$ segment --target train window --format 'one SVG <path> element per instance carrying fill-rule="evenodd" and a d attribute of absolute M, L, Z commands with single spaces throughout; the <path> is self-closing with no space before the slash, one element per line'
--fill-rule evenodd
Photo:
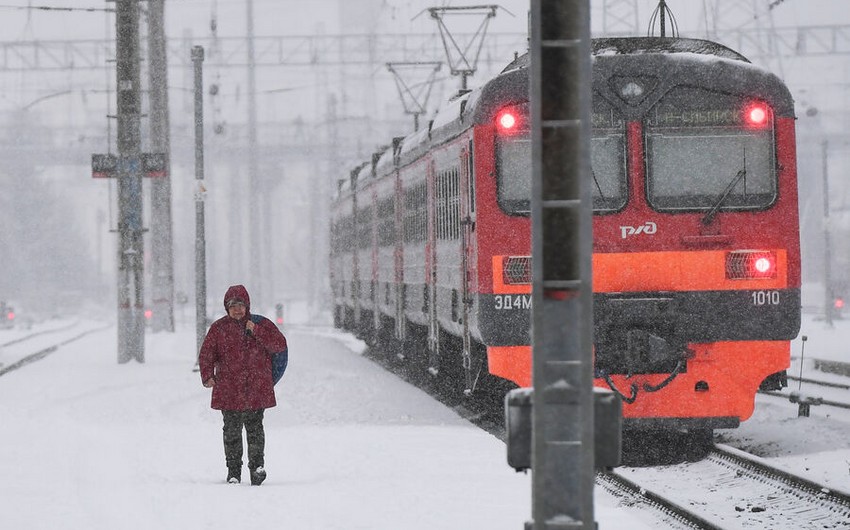
<path fill-rule="evenodd" d="M 775 201 L 777 194 L 772 112 L 768 105 L 744 97 L 717 93 L 698 88 L 680 87 L 669 92 L 652 111 L 646 123 L 647 200 L 654 209 L 665 211 L 753 210 L 767 208 Z"/>
<path fill-rule="evenodd" d="M 592 196 L 594 213 L 602 213 L 619 210 L 625 206 L 627 199 L 625 132 L 625 122 L 604 99 L 594 98 L 593 107 L 593 129 L 591 142 Z M 526 214 L 530 211 L 531 181 L 531 143 L 527 120 L 519 120 L 525 129 L 497 136 L 496 159 L 499 204 L 507 213 Z M 513 107 L 528 113 L 528 104 Z"/>
<path fill-rule="evenodd" d="M 591 170 L 591 190 L 594 214 L 618 211 L 625 206 L 628 198 L 627 185 L 625 119 L 605 100 L 594 93 L 592 105 Z"/>
<path fill-rule="evenodd" d="M 532 176 L 531 163 L 531 142 L 529 124 L 529 116 L 530 108 L 528 103 L 506 106 L 495 115 L 496 143 L 496 164 L 498 203 L 505 213 L 530 215 L 531 180 Z M 509 128 L 505 123 L 510 123 Z"/>
<path fill-rule="evenodd" d="M 356 219 L 357 225 L 357 239 L 359 248 L 364 249 L 369 248 L 372 244 L 372 234 L 373 214 L 372 207 L 371 206 L 364 208 L 358 212 Z"/>
<path fill-rule="evenodd" d="M 497 184 L 499 204 L 504 211 L 511 214 L 529 214 L 530 210 L 531 182 L 532 177 L 531 160 L 531 142 L 529 130 L 519 133 L 497 137 L 496 152 Z"/>
<path fill-rule="evenodd" d="M 436 203 L 437 239 L 456 239 L 460 236 L 459 223 L 460 205 L 459 182 L 459 172 L 457 167 L 438 173 L 436 180 Z"/>
<path fill-rule="evenodd" d="M 623 131 L 600 131 L 594 130 L 591 140 L 591 177 L 593 182 L 591 187 L 594 212 L 616 211 L 625 206 L 627 198 L 626 173 L 625 136 Z"/>
<path fill-rule="evenodd" d="M 403 191 L 404 212 L 403 217 L 403 236 L 405 242 L 413 242 L 425 240 L 426 236 L 427 209 L 426 196 L 426 186 L 424 182 L 410 187 Z"/>
<path fill-rule="evenodd" d="M 395 226 L 395 206 L 393 197 L 388 197 L 378 202 L 378 246 L 391 246 L 395 241 L 394 224 Z"/>

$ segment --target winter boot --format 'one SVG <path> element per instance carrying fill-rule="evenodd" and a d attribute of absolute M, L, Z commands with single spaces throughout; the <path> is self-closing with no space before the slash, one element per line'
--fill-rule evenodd
<path fill-rule="evenodd" d="M 266 477 L 266 473 L 264 467 L 260 466 L 255 469 L 251 470 L 251 484 L 258 486 L 262 484 Z"/>
<path fill-rule="evenodd" d="M 232 484 L 237 484 L 241 483 L 241 469 L 233 468 L 229 468 L 227 478 L 227 483 Z"/>

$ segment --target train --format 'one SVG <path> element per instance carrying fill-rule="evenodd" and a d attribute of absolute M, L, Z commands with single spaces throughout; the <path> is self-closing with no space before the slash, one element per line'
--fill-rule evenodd
<path fill-rule="evenodd" d="M 591 171 L 593 211 L 593 337 L 594 385 L 615 390 L 623 399 L 623 429 L 677 429 L 705 438 L 718 428 L 734 428 L 753 414 L 756 391 L 786 387 L 791 341 L 800 330 L 801 278 L 794 102 L 784 82 L 735 51 L 717 42 L 674 37 L 593 38 Z M 341 178 L 330 206 L 330 276 L 335 326 L 410 358 L 436 377 L 447 375 L 468 394 L 492 379 L 522 387 L 531 385 L 531 145 L 529 103 L 529 56 L 516 56 L 500 73 L 473 90 L 458 93 L 419 131 L 391 140 Z"/>

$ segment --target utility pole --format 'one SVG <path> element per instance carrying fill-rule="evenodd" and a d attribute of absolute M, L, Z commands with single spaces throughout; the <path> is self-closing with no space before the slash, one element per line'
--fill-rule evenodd
<path fill-rule="evenodd" d="M 118 157 L 117 177 L 118 181 L 119 211 L 118 230 L 119 235 L 118 276 L 118 363 L 125 363 L 132 359 L 144 363 L 144 293 L 142 201 L 142 183 L 140 117 L 139 10 L 139 0 L 116 0 L 117 141 Z"/>
<path fill-rule="evenodd" d="M 195 137 L 195 175 L 197 186 L 195 197 L 196 217 L 195 262 L 196 292 L 196 338 L 198 356 L 206 333 L 206 271 L 204 206 L 205 190 L 204 186 L 203 113 L 203 70 L 204 48 L 200 46 L 194 46 L 191 51 L 191 55 L 194 67 L 194 115 Z"/>
<path fill-rule="evenodd" d="M 152 307 L 153 311 L 151 326 L 153 331 L 174 331 L 174 278 L 171 201 L 169 114 L 167 71 L 166 38 L 164 27 L 164 0 L 148 0 L 148 39 L 150 102 L 150 126 L 151 148 L 153 152 L 165 154 L 166 176 L 151 181 L 151 240 L 152 262 Z"/>
<path fill-rule="evenodd" d="M 248 110 L 248 169 L 249 191 L 245 206 L 249 212 L 249 249 L 247 257 L 250 269 L 249 281 L 254 290 L 254 308 L 260 308 L 266 294 L 263 287 L 262 274 L 262 261 L 263 251 L 261 243 L 263 239 L 262 235 L 269 220 L 263 219 L 260 214 L 263 202 L 260 196 L 260 175 L 258 175 L 257 152 L 256 72 L 254 42 L 253 0 L 247 0 L 247 58 L 248 92 L 247 96 Z"/>
<path fill-rule="evenodd" d="M 591 97 L 590 0 L 531 0 L 530 92 L 532 127 L 532 344 L 534 401 L 532 411 L 532 520 L 525 528 L 536 530 L 559 528 L 595 530 L 593 504 L 594 478 L 594 408 L 592 352 L 593 325 L 591 271 L 592 237 L 592 205 L 588 176 L 590 172 Z"/>

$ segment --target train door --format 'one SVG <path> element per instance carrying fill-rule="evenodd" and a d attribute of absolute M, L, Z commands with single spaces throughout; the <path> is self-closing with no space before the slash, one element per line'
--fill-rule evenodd
<path fill-rule="evenodd" d="M 353 317 L 352 328 L 355 332 L 359 329 L 360 321 L 360 293 L 361 287 L 360 283 L 359 258 L 359 239 L 361 218 L 362 216 L 358 207 L 358 193 L 357 184 L 359 168 L 351 173 L 352 203 L 352 246 L 352 269 L 353 273 L 352 282 Z"/>
<path fill-rule="evenodd" d="M 404 345 L 407 337 L 407 329 L 405 312 L 404 255 L 403 251 L 404 239 L 404 197 L 400 171 L 394 170 L 395 190 L 394 196 L 395 204 L 394 211 L 395 221 L 394 251 L 395 317 L 395 336 L 400 345 Z M 403 346 L 399 355 L 405 355 Z"/>
<path fill-rule="evenodd" d="M 473 143 L 470 139 L 467 148 L 462 149 L 460 157 L 460 180 L 459 184 L 460 202 L 459 206 L 461 255 L 461 284 L 460 317 L 462 321 L 462 361 L 465 377 L 465 383 L 464 394 L 469 395 L 474 391 L 483 363 L 483 359 L 475 358 L 470 333 L 469 319 L 472 309 L 471 283 L 473 279 L 470 268 L 470 263 L 474 263 L 475 259 L 474 250 L 475 208 L 474 199 L 474 179 L 472 163 L 473 159 Z"/>

